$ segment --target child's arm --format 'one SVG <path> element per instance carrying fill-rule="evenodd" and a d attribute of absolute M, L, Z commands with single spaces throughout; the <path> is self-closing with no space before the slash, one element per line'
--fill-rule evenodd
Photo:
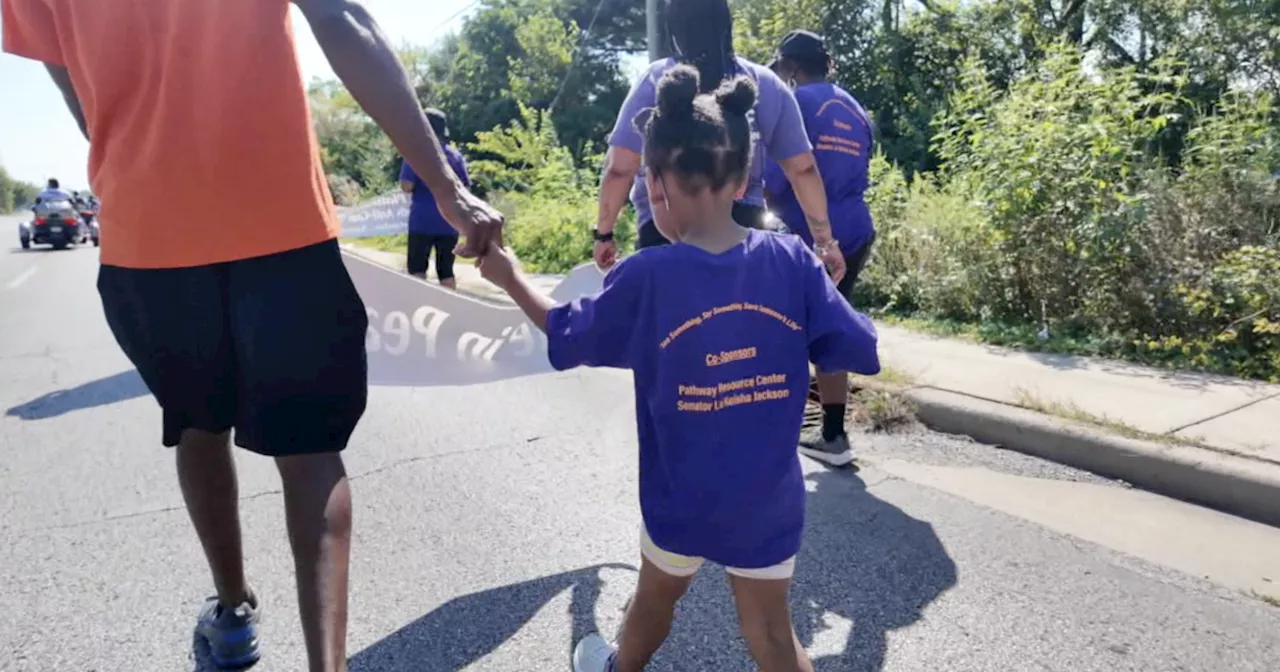
<path fill-rule="evenodd" d="M 810 358 L 812 362 L 826 372 L 850 372 L 865 375 L 875 375 L 881 371 L 877 348 L 877 335 L 874 325 L 868 317 L 856 311 L 839 292 L 819 260 L 811 254 L 806 254 L 809 266 L 806 279 L 807 325 Z"/>
<path fill-rule="evenodd" d="M 634 260 L 616 265 L 605 278 L 601 292 L 559 305 L 535 290 L 516 266 L 509 252 L 498 248 L 494 248 L 480 262 L 481 273 L 484 277 L 505 290 L 533 323 L 547 334 L 549 360 L 553 367 L 560 370 L 583 366 L 630 368 L 637 314 L 644 283 Z"/>
<path fill-rule="evenodd" d="M 532 287 L 523 273 L 516 268 L 511 278 L 503 288 L 516 304 L 536 327 L 545 333 L 547 329 L 547 321 L 548 313 L 556 306 L 552 300 Z"/>

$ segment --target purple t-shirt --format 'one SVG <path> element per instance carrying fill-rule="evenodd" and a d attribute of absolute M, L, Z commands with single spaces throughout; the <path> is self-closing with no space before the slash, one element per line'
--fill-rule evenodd
<path fill-rule="evenodd" d="M 400 181 L 413 183 L 408 231 L 414 234 L 445 235 L 459 235 L 457 230 L 451 226 L 440 212 L 434 196 L 424 181 L 416 174 L 408 163 L 404 161 L 400 174 Z M 465 186 L 471 186 L 464 157 L 452 146 L 444 146 L 444 152 L 449 165 Z"/>
<path fill-rule="evenodd" d="M 744 59 L 736 59 L 738 74 L 745 74 L 757 84 L 758 96 L 751 118 L 754 142 L 754 152 L 747 190 L 740 202 L 763 207 L 763 175 L 766 158 L 781 161 L 812 150 L 797 103 L 792 91 L 769 69 Z M 680 63 L 675 58 L 652 63 L 645 74 L 636 82 L 622 106 L 610 137 L 610 145 L 643 153 L 643 134 L 634 121 L 640 112 L 657 106 L 657 86 L 666 72 Z M 643 166 L 631 189 L 631 201 L 637 212 L 637 221 L 641 226 L 653 224 Z"/>
<path fill-rule="evenodd" d="M 828 371 L 879 372 L 874 325 L 842 298 L 816 257 L 797 237 L 749 230 L 745 242 L 719 255 L 681 243 L 642 250 L 619 263 L 607 276 L 601 292 L 552 309 L 547 318 L 549 359 L 557 371 L 583 365 L 632 369 L 634 378 L 639 445 L 639 493 L 644 523 L 653 540 L 665 550 L 740 568 L 768 567 L 797 554 L 804 522 L 805 489 L 797 449 L 809 380 L 810 360 Z"/>
<path fill-rule="evenodd" d="M 869 117 L 861 105 L 847 92 L 827 81 L 799 86 L 795 92 L 828 198 L 829 217 L 834 235 L 846 256 L 855 252 L 869 240 L 875 229 L 864 197 L 868 184 L 868 171 L 873 142 L 873 128 Z M 775 212 L 785 225 L 811 245 L 813 241 L 802 209 L 781 167 L 771 161 L 765 171 L 765 188 L 769 192 Z"/>

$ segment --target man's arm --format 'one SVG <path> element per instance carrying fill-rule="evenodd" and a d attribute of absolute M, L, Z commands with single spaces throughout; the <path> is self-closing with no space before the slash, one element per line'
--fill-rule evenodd
<path fill-rule="evenodd" d="M 498 239 L 502 221 L 501 214 L 469 193 L 449 166 L 440 141 L 433 132 L 421 108 L 405 71 L 388 41 L 370 14 L 356 0 L 293 0 L 303 13 L 334 71 L 360 106 L 387 134 L 405 159 L 432 192 L 449 222 L 468 238 L 468 252 L 482 253 L 491 239 Z"/>
<path fill-rule="evenodd" d="M 45 63 L 45 67 L 54 82 L 61 92 L 64 102 L 71 113 L 83 135 L 88 140 L 89 136 L 81 104 L 72 84 L 69 73 L 65 67 L 53 65 Z"/>
<path fill-rule="evenodd" d="M 443 150 L 420 107 L 403 66 L 372 16 L 355 0 L 294 0 L 308 21 L 333 70 L 359 104 L 387 134 L 408 162 L 437 197 L 451 196 L 459 185 L 448 166 Z"/>

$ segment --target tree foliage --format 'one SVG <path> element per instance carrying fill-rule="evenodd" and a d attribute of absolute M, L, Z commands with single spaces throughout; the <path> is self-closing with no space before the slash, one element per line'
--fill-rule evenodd
<path fill-rule="evenodd" d="M 40 188 L 36 185 L 12 178 L 4 167 L 0 165 L 0 213 L 7 213 L 30 204 L 40 192 Z"/>
<path fill-rule="evenodd" d="M 880 235 L 859 290 L 867 308 L 976 324 L 987 340 L 1111 355 L 1279 379 L 1280 129 L 1280 4 L 1272 0 L 732 0 L 737 53 L 762 63 L 785 33 L 802 28 L 825 34 L 834 59 L 833 79 L 856 96 L 875 118 L 877 149 L 869 198 Z M 447 111 L 453 136 L 468 156 L 477 185 L 508 215 L 512 247 L 536 270 L 565 270 L 588 258 L 598 168 L 611 125 L 628 88 L 620 59 L 646 49 L 644 3 L 615 0 L 484 0 L 457 32 L 431 45 L 406 45 L 401 51 L 420 101 Z M 351 201 L 391 187 L 398 161 L 391 146 L 336 82 L 317 82 L 311 89 L 313 111 L 334 196 Z M 634 222 L 628 213 L 620 234 L 629 242 Z"/>

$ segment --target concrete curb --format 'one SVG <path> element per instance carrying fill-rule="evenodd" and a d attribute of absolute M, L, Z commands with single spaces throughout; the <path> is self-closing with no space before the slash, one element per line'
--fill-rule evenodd
<path fill-rule="evenodd" d="M 1280 528 L 1280 465 L 1199 448 L 1137 440 L 1111 434 L 1084 424 L 1068 421 L 1021 408 L 932 388 L 910 388 L 902 391 L 917 407 L 917 416 L 927 427 L 944 433 L 965 435 L 983 443 L 998 446 L 1119 480 L 1150 491 L 1199 504 Z"/>

